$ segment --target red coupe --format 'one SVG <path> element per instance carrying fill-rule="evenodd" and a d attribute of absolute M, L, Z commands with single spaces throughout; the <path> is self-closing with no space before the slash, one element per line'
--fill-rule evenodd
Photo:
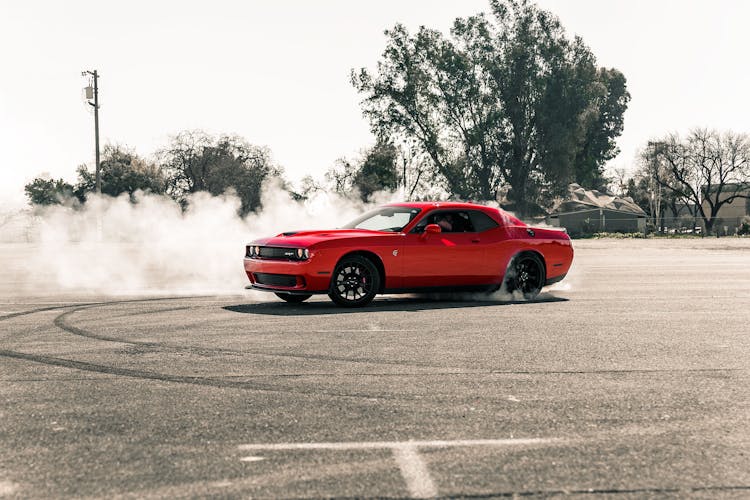
<path fill-rule="evenodd" d="M 573 250 L 569 236 L 562 230 L 533 228 L 500 209 L 467 203 L 439 202 L 389 204 L 368 212 L 339 229 L 286 232 L 273 237 L 256 240 L 246 246 L 244 267 L 253 289 L 271 291 L 287 302 L 299 303 L 316 294 L 326 293 L 336 304 L 353 307 L 366 305 L 378 294 L 412 293 L 417 292 L 494 291 L 503 286 L 510 293 L 520 293 L 527 299 L 535 297 L 543 287 L 562 280 L 572 264 Z"/>

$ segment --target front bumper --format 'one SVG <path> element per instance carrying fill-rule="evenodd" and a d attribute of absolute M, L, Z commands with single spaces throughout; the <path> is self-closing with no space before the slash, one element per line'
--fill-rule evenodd
<path fill-rule="evenodd" d="M 244 268 L 253 289 L 275 292 L 296 293 L 304 294 L 327 293 L 330 285 L 331 274 L 330 270 L 321 270 L 312 259 L 305 261 L 285 261 L 244 258 Z"/>

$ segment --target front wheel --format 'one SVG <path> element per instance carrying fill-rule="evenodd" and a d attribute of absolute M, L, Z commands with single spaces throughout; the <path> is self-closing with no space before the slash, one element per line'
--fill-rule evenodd
<path fill-rule="evenodd" d="M 275 293 L 276 296 L 287 302 L 292 303 L 300 303 L 310 298 L 313 294 L 301 294 L 279 293 Z"/>
<path fill-rule="evenodd" d="M 361 307 L 371 302 L 377 293 L 380 285 L 380 276 L 374 264 L 368 258 L 356 255 L 343 258 L 337 265 L 333 274 L 329 296 L 334 303 L 347 307 Z"/>
<path fill-rule="evenodd" d="M 508 268 L 504 282 L 505 288 L 509 293 L 514 294 L 517 292 L 523 295 L 524 299 L 530 300 L 536 297 L 540 293 L 545 281 L 545 267 L 541 258 L 536 253 L 522 253 L 514 258 Z"/>

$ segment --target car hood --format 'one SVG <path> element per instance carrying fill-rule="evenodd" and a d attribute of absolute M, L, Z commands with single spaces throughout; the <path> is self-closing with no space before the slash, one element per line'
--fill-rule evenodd
<path fill-rule="evenodd" d="M 335 229 L 333 230 L 308 230 L 284 232 L 272 237 L 255 240 L 251 244 L 263 246 L 298 247 L 305 247 L 323 241 L 327 241 L 348 238 L 366 238 L 379 237 L 400 234 L 358 229 Z"/>

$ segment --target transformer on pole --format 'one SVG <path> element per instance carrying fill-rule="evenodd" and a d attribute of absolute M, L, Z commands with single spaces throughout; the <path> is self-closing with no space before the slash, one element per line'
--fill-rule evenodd
<path fill-rule="evenodd" d="M 98 112 L 99 108 L 98 97 L 98 74 L 97 70 L 91 71 L 82 71 L 82 76 L 91 75 L 93 82 L 93 87 L 90 83 L 85 89 L 85 96 L 89 105 L 91 105 L 94 109 L 95 135 L 95 165 L 96 193 L 101 194 L 100 154 L 99 139 L 99 127 Z"/>

